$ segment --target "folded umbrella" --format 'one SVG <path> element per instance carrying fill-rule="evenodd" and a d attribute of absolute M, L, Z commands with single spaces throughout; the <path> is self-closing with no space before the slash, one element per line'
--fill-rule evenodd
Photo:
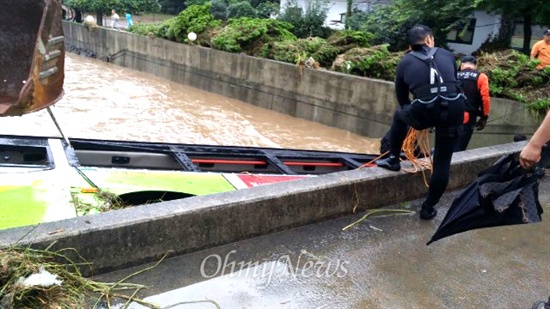
<path fill-rule="evenodd" d="M 550 147 L 545 146 L 541 160 L 534 171 L 526 171 L 520 165 L 514 154 L 504 156 L 488 168 L 479 173 L 474 180 L 453 202 L 444 219 L 430 240 L 427 245 L 433 242 L 449 236 L 470 230 L 500 226 L 540 222 L 543 211 L 538 198 L 538 183 L 544 175 L 544 168 L 550 154 Z"/>

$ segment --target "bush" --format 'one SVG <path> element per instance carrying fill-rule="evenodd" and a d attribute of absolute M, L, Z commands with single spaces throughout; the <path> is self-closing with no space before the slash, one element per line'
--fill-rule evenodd
<path fill-rule="evenodd" d="M 151 37 L 152 36 L 163 37 L 164 39 L 164 35 L 160 35 L 163 33 L 162 28 L 162 22 L 157 22 L 159 23 L 143 24 L 134 24 L 131 28 L 127 29 L 130 32 L 137 34 Z"/>
<path fill-rule="evenodd" d="M 372 42 L 375 38 L 374 34 L 363 31 L 345 30 L 341 31 L 337 31 L 327 38 L 327 42 L 331 45 L 339 47 L 341 53 L 343 53 L 350 49 L 357 47 L 370 47 Z"/>
<path fill-rule="evenodd" d="M 338 48 L 327 43 L 326 39 L 318 38 L 306 38 L 308 39 L 289 40 L 278 42 L 274 42 L 267 47 L 263 49 L 261 56 L 280 61 L 291 63 L 295 63 L 300 59 L 307 59 L 311 57 L 321 65 L 325 67 L 330 66 L 338 54 L 339 50 Z"/>
<path fill-rule="evenodd" d="M 482 53 L 478 58 L 478 69 L 488 75 L 491 95 L 497 97 L 501 97 L 510 99 L 529 104 L 530 109 L 546 111 L 545 110 L 550 107 L 550 72 L 550 68 L 546 68 L 542 70 L 535 69 L 537 62 L 531 59 L 526 55 L 520 52 L 509 49 L 492 53 Z"/>
<path fill-rule="evenodd" d="M 197 33 L 199 44 L 230 52 L 244 52 L 250 55 L 292 63 L 304 61 L 312 57 L 320 66 L 345 73 L 391 81 L 395 79 L 396 66 L 405 54 L 404 49 L 392 53 L 386 44 L 369 46 L 380 39 L 368 32 L 352 30 L 336 31 L 326 39 L 319 37 L 311 37 L 299 39 L 292 33 L 293 25 L 279 20 L 270 19 L 246 18 L 231 19 L 224 27 L 219 27 L 221 21 L 215 20 L 209 9 L 210 5 L 192 6 L 175 17 L 160 23 L 135 25 L 128 31 L 149 36 L 156 36 L 179 42 L 186 41 L 188 32 L 193 31 Z M 547 110 L 550 106 L 550 67 L 540 70 L 535 69 L 538 62 L 519 52 L 508 49 L 504 51 L 482 52 L 478 55 L 478 69 L 488 75 L 491 96 L 506 98 L 529 104 L 528 108 L 536 110 Z M 301 12 L 299 8 L 294 11 L 287 11 L 287 16 L 292 12 Z"/>
<path fill-rule="evenodd" d="M 238 19 L 230 19 L 226 26 L 212 38 L 212 44 L 214 48 L 230 52 L 246 52 L 247 54 L 254 55 L 260 54 L 264 44 L 276 41 L 289 40 L 294 40 L 297 38 L 289 31 L 293 28 L 290 24 L 272 19 L 264 19 L 243 17 Z"/>
<path fill-rule="evenodd" d="M 207 4 L 205 5 L 194 5 L 190 6 L 179 14 L 178 16 L 173 18 L 173 21 L 167 22 L 168 28 L 166 32 L 166 37 L 177 42 L 188 42 L 187 33 L 194 32 L 198 35 L 206 30 L 211 29 L 220 25 L 221 21 L 215 19 L 211 13 L 211 4 Z"/>
<path fill-rule="evenodd" d="M 350 74 L 369 77 L 386 80 L 395 80 L 395 74 L 396 66 L 404 55 L 404 52 L 394 53 L 390 53 L 387 45 L 379 45 L 368 48 L 355 48 L 351 49 L 344 54 L 339 56 L 332 66 L 333 70 Z"/>

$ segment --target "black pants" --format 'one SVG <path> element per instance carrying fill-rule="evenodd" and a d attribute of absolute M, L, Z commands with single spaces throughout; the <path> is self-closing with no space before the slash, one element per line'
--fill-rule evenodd
<path fill-rule="evenodd" d="M 460 131 L 459 141 L 458 143 L 455 151 L 462 151 L 466 150 L 469 143 L 471 139 L 474 129 L 476 121 L 476 117 L 471 112 L 470 114 L 470 118 L 469 122 L 461 126 Z"/>
<path fill-rule="evenodd" d="M 456 148 L 459 138 L 459 129 L 463 120 L 464 110 L 464 101 L 461 99 L 456 102 L 450 102 L 452 107 L 445 111 L 445 117 L 435 122 L 435 143 L 433 155 L 433 169 L 429 184 L 429 189 L 427 197 L 424 203 L 430 206 L 435 206 L 439 201 L 446 189 L 449 181 L 449 177 L 452 155 Z M 408 121 L 408 117 L 404 116 L 404 109 L 395 112 L 390 133 L 391 154 L 397 157 L 399 157 L 404 140 L 407 135 L 409 126 Z"/>

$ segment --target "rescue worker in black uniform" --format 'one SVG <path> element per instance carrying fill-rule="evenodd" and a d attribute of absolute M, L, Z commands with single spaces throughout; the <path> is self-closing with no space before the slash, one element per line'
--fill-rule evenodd
<path fill-rule="evenodd" d="M 475 127 L 479 131 L 485 128 L 489 116 L 490 106 L 490 100 L 489 81 L 487 75 L 477 70 L 477 59 L 472 56 L 464 56 L 461 60 L 461 66 L 457 76 L 460 87 L 464 92 L 467 98 L 464 117 L 464 124 L 461 131 L 458 145 L 456 151 L 462 151 L 466 150 L 472 135 Z"/>
<path fill-rule="evenodd" d="M 459 138 L 459 130 L 463 120 L 465 105 L 465 98 L 457 83 L 457 68 L 453 54 L 447 50 L 434 47 L 435 43 L 432 30 L 428 27 L 423 25 L 416 25 L 407 32 L 407 38 L 410 45 L 410 50 L 397 66 L 395 85 L 395 91 L 400 108 L 395 112 L 390 132 L 390 156 L 377 162 L 378 166 L 394 171 L 401 170 L 399 155 L 410 126 L 417 130 L 435 128 L 435 148 L 433 154 L 433 169 L 429 185 L 429 192 L 421 208 L 420 215 L 421 219 L 429 220 L 436 216 L 437 212 L 435 208 L 448 185 L 451 159 Z M 410 100 L 409 93 L 413 94 L 414 100 Z"/>

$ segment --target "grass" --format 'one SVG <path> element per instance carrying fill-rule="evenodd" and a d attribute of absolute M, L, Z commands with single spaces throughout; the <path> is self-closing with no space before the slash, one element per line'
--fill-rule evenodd
<path fill-rule="evenodd" d="M 41 250 L 24 247 L 13 246 L 8 248 L 0 250 L 0 308 L 35 308 L 50 309 L 89 308 L 89 304 L 95 298 L 94 308 L 99 306 L 110 308 L 116 302 L 123 302 L 122 308 L 126 308 L 132 303 L 138 303 L 149 308 L 160 309 L 161 307 L 138 298 L 137 293 L 147 286 L 125 282 L 132 277 L 155 267 L 163 261 L 166 255 L 155 264 L 130 275 L 114 283 L 99 282 L 83 277 L 80 271 L 80 267 L 90 267 L 90 263 L 86 261 L 73 249 L 65 249 L 53 251 L 48 248 Z M 220 309 L 218 304 L 210 300 L 180 302 L 164 308 L 170 308 L 181 304 L 200 303 L 209 303 Z M 35 279 L 38 274 L 49 278 L 49 282 L 41 281 L 28 282 L 32 275 Z"/>

